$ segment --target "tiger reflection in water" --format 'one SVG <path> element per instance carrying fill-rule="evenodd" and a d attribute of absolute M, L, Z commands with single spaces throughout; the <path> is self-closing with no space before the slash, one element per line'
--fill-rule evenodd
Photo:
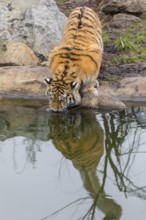
<path fill-rule="evenodd" d="M 94 202 L 96 199 L 96 205 L 105 215 L 105 219 L 110 218 L 118 220 L 121 214 L 121 207 L 117 204 L 111 199 L 106 197 L 106 195 L 103 189 L 101 191 L 101 185 L 97 175 L 96 170 L 100 160 L 103 155 L 104 149 L 104 139 L 103 132 L 98 121 L 97 121 L 95 113 L 92 111 L 85 111 L 84 111 L 68 113 L 69 114 L 55 113 L 50 113 L 50 117 L 48 122 L 49 128 L 49 137 L 52 141 L 57 150 L 61 152 L 64 157 L 72 161 L 75 168 L 79 170 L 85 189 L 89 192 Z"/>

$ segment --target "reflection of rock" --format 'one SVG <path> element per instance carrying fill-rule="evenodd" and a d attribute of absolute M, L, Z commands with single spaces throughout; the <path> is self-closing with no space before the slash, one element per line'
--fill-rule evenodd
<path fill-rule="evenodd" d="M 1 44 L 0 57 L 0 65 L 33 65 L 37 65 L 38 63 L 38 59 L 32 50 L 26 45 L 22 43 L 9 42 L 5 42 L 2 46 Z"/>
<path fill-rule="evenodd" d="M 29 102 L 28 103 L 23 100 L 22 103 L 23 107 L 18 101 L 4 102 L 0 103 L 0 141 L 3 141 L 9 138 L 12 138 L 18 136 L 22 136 L 27 138 L 33 141 L 41 140 L 45 141 L 48 140 L 48 125 L 46 119 L 47 121 L 48 114 L 45 112 L 41 112 L 37 111 L 38 106 L 42 105 L 38 101 L 31 104 L 37 107 L 32 107 L 31 109 L 31 106 Z"/>
<path fill-rule="evenodd" d="M 17 42 L 21 42 L 26 44 L 33 49 L 34 52 L 43 57 L 47 60 L 48 55 L 48 51 L 58 44 L 61 38 L 63 29 L 66 22 L 66 17 L 58 9 L 54 0 L 23 0 L 19 1 L 15 0 L 2 0 L 0 7 L 0 41 L 11 40 Z"/>

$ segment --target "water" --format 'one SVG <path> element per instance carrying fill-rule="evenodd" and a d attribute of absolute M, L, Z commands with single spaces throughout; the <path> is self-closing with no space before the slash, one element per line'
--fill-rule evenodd
<path fill-rule="evenodd" d="M 12 102 L 0 102 L 0 219 L 5 220 L 71 220 L 85 219 L 112 220 L 116 220 L 120 219 L 125 220 L 146 220 L 146 125 L 146 107 L 142 106 L 133 107 L 120 111 L 107 111 L 101 112 L 97 111 L 76 109 L 63 114 L 55 113 L 50 113 L 41 108 L 42 102 L 12 101 Z"/>

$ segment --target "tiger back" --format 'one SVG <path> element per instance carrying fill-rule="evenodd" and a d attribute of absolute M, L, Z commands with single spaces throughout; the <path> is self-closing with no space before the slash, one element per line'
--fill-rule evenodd
<path fill-rule="evenodd" d="M 91 9 L 87 7 L 77 7 L 70 15 L 68 21 L 63 34 L 62 40 L 59 46 L 55 47 L 51 52 L 49 56 L 49 65 L 51 69 L 52 73 L 52 79 L 46 79 L 47 85 L 48 83 L 47 93 L 49 97 L 49 101 L 50 109 L 54 111 L 60 111 L 65 110 L 68 106 L 76 105 L 80 103 L 83 97 L 88 97 L 90 98 L 97 97 L 98 93 L 96 86 L 97 85 L 96 80 L 98 76 L 100 67 L 101 65 L 103 48 L 102 35 L 101 24 L 98 17 L 95 12 Z"/>

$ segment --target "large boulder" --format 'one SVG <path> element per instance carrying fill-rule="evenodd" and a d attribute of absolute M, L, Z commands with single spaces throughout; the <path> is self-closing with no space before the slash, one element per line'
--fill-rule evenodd
<path fill-rule="evenodd" d="M 47 77 L 50 76 L 50 72 L 48 67 L 44 67 L 38 66 L 36 67 L 24 66 L 18 67 L 20 66 L 9 66 L 7 67 L 1 67 L 0 70 L 0 97 L 10 97 L 15 98 L 13 97 L 21 98 L 30 99 L 28 98 L 39 99 L 44 99 L 45 97 L 46 85 L 44 81 L 45 78 L 49 78 Z"/>
<path fill-rule="evenodd" d="M 24 43 L 33 49 L 33 51 L 43 59 L 47 59 L 49 51 L 56 45 L 60 42 L 65 23 L 67 19 L 64 14 L 60 12 L 54 0 L 23 0 L 19 1 L 15 0 L 2 0 L 0 7 L 0 43 L 7 40 L 11 40 L 11 41 Z"/>
<path fill-rule="evenodd" d="M 146 12 L 146 1 L 144 0 L 102 0 L 98 6 L 99 10 L 107 14 L 125 13 L 128 13 L 138 15 L 145 16 Z"/>
<path fill-rule="evenodd" d="M 13 42 L 9 41 L 11 42 L 4 42 L 0 47 L 0 66 L 7 65 L 20 65 L 18 66 L 27 65 L 37 65 L 39 62 L 38 58 L 36 56 L 32 50 L 31 48 L 30 48 L 26 45 L 22 43 Z"/>

